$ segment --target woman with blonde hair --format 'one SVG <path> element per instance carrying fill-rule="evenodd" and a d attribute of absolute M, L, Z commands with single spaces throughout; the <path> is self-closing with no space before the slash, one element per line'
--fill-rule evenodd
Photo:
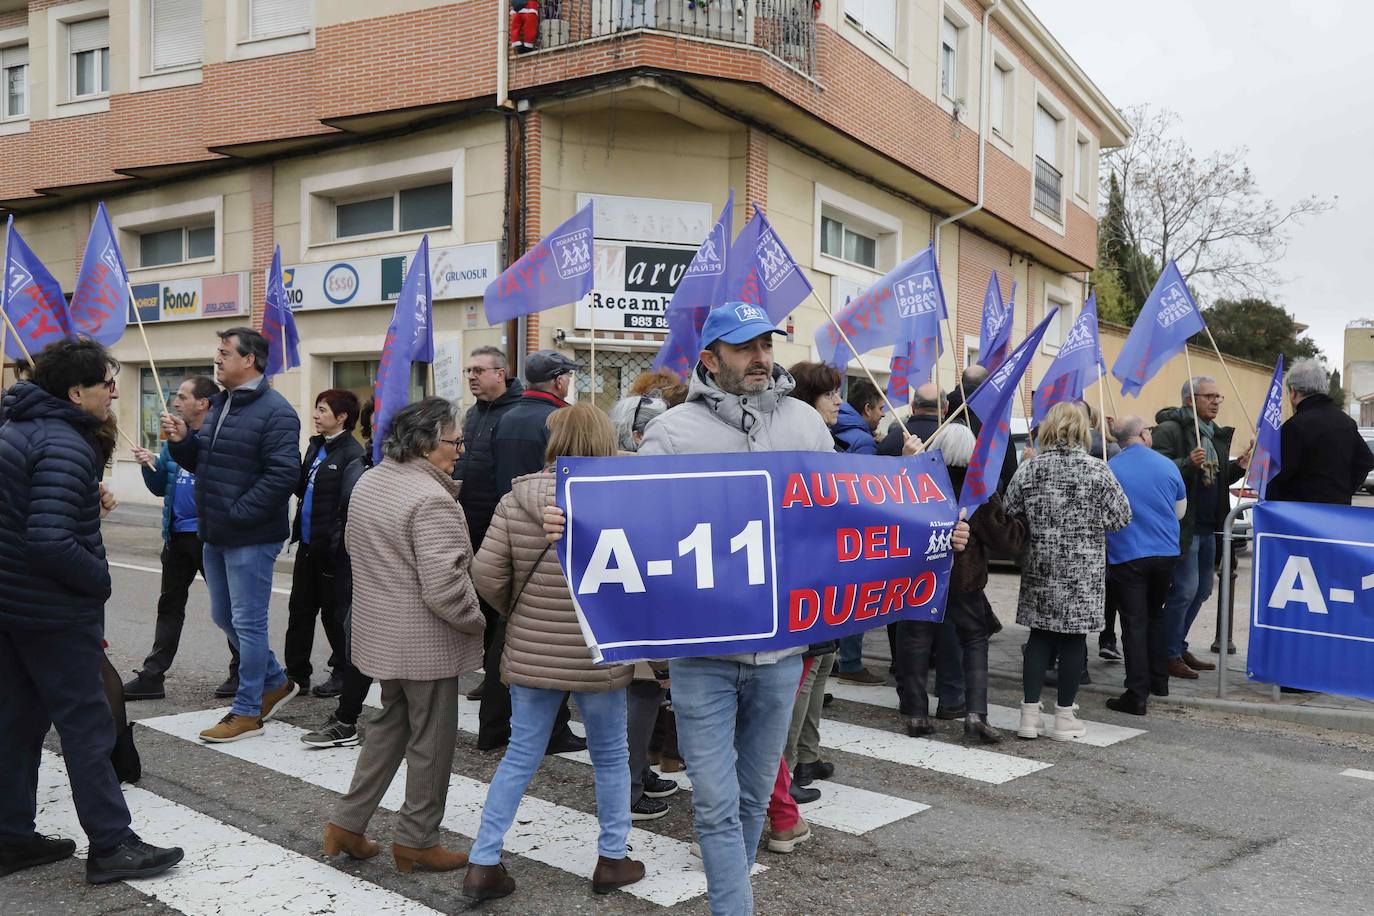
<path fill-rule="evenodd" d="M 1022 660 L 1024 698 L 1017 735 L 1032 739 L 1043 733 L 1040 702 L 1045 672 L 1054 654 L 1059 658 L 1058 695 L 1051 737 L 1059 741 L 1081 738 L 1087 730 L 1077 718 L 1075 700 L 1082 673 L 1086 634 L 1104 629 L 1106 532 L 1122 529 L 1131 519 L 1130 503 L 1104 461 L 1089 457 L 1090 429 L 1087 414 L 1078 403 L 1056 403 L 1039 427 L 1037 454 L 1019 467 L 1007 489 L 1003 507 L 1008 515 L 1024 515 L 1029 525 L 1029 546 L 1021 577 L 1017 622 L 1031 629 Z"/>
<path fill-rule="evenodd" d="M 600 833 L 597 864 L 592 879 L 593 891 L 601 894 L 642 879 L 645 865 L 627 857 L 627 842 L 631 821 L 626 688 L 631 679 L 632 666 L 594 664 L 582 633 L 565 576 L 543 530 L 543 511 L 555 503 L 557 481 L 553 465 L 560 456 L 605 457 L 617 454 L 616 433 L 605 413 L 585 401 L 549 414 L 546 470 L 514 479 L 511 492 L 502 497 L 473 568 L 478 593 L 509 620 L 501 665 L 502 679 L 510 688 L 512 709 L 510 741 L 489 788 L 463 887 L 463 895 L 478 901 L 508 896 L 516 885 L 499 860 L 504 838 L 514 819 L 523 793 L 539 766 L 564 694 L 570 691 L 585 725 L 588 749 L 593 762 Z"/>

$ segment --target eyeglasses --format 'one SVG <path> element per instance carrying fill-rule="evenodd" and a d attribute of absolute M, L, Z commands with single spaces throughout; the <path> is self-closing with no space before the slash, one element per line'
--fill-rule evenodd
<path fill-rule="evenodd" d="M 116 391 L 117 385 L 117 378 L 109 378 L 86 387 L 98 387 L 102 386 L 112 393 Z"/>
<path fill-rule="evenodd" d="M 1224 395 L 1218 393 L 1213 394 L 1196 394 L 1195 397 L 1199 399 L 1205 400 L 1217 403 L 1222 403 L 1225 399 Z"/>
<path fill-rule="evenodd" d="M 480 376 L 488 371 L 505 371 L 499 367 L 479 367 L 474 366 L 463 369 L 464 374 L 469 377 Z"/>
<path fill-rule="evenodd" d="M 450 439 L 440 437 L 437 441 L 443 443 L 449 444 L 456 448 L 461 448 L 465 440 L 461 437 Z"/>

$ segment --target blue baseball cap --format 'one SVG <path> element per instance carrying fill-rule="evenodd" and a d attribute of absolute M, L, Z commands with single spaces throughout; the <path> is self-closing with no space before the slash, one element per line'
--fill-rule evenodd
<path fill-rule="evenodd" d="M 740 344 L 769 333 L 783 334 L 768 317 L 765 311 L 760 307 L 740 301 L 729 301 L 711 311 L 703 325 L 701 346 L 704 350 L 719 339 L 732 344 Z"/>

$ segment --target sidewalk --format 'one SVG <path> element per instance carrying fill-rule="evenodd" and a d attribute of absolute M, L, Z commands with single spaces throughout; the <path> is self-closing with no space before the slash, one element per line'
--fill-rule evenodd
<path fill-rule="evenodd" d="M 162 547 L 162 505 L 150 505 L 126 502 L 121 504 L 102 521 L 102 539 L 112 558 L 137 559 L 155 567 L 159 564 Z M 294 545 L 285 545 L 274 563 L 274 573 L 290 577 L 294 564 Z M 277 587 L 290 587 L 281 580 Z"/>
<path fill-rule="evenodd" d="M 1282 694 L 1275 703 L 1270 685 L 1247 680 L 1245 662 L 1249 636 L 1248 617 L 1251 567 L 1249 554 L 1238 559 L 1233 637 L 1238 653 L 1228 658 L 1227 699 L 1217 697 L 1218 672 L 1200 672 L 1198 680 L 1170 679 L 1170 697 L 1152 698 L 1151 703 L 1170 703 L 1207 708 L 1374 735 L 1374 702 L 1322 693 Z M 1020 576 L 1013 571 L 992 571 L 986 595 L 1005 628 L 989 641 L 989 676 L 1019 685 L 1022 677 L 1022 653 L 1028 629 L 1014 623 Z M 1122 693 L 1123 664 L 1098 658 L 1096 633 L 1088 636 L 1090 685 L 1084 685 L 1079 693 L 1092 695 L 1079 700 L 1085 706 Z M 1220 662 L 1209 650 L 1216 632 L 1217 594 L 1215 590 L 1200 612 L 1188 638 L 1191 651 L 1202 661 Z M 863 652 L 874 670 L 885 673 L 890 661 L 890 651 L 883 627 L 867 633 Z"/>

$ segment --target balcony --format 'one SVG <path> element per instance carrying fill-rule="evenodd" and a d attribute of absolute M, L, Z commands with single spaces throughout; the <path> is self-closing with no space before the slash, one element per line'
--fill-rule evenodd
<path fill-rule="evenodd" d="M 1036 155 L 1034 175 L 1034 207 L 1042 213 L 1057 221 L 1062 221 L 1062 173 L 1053 166 Z"/>
<path fill-rule="evenodd" d="M 811 0 L 544 0 L 541 11 L 536 50 L 548 50 L 597 39 L 609 38 L 637 31 L 653 31 L 760 48 L 806 76 L 816 77 L 816 28 Z"/>

